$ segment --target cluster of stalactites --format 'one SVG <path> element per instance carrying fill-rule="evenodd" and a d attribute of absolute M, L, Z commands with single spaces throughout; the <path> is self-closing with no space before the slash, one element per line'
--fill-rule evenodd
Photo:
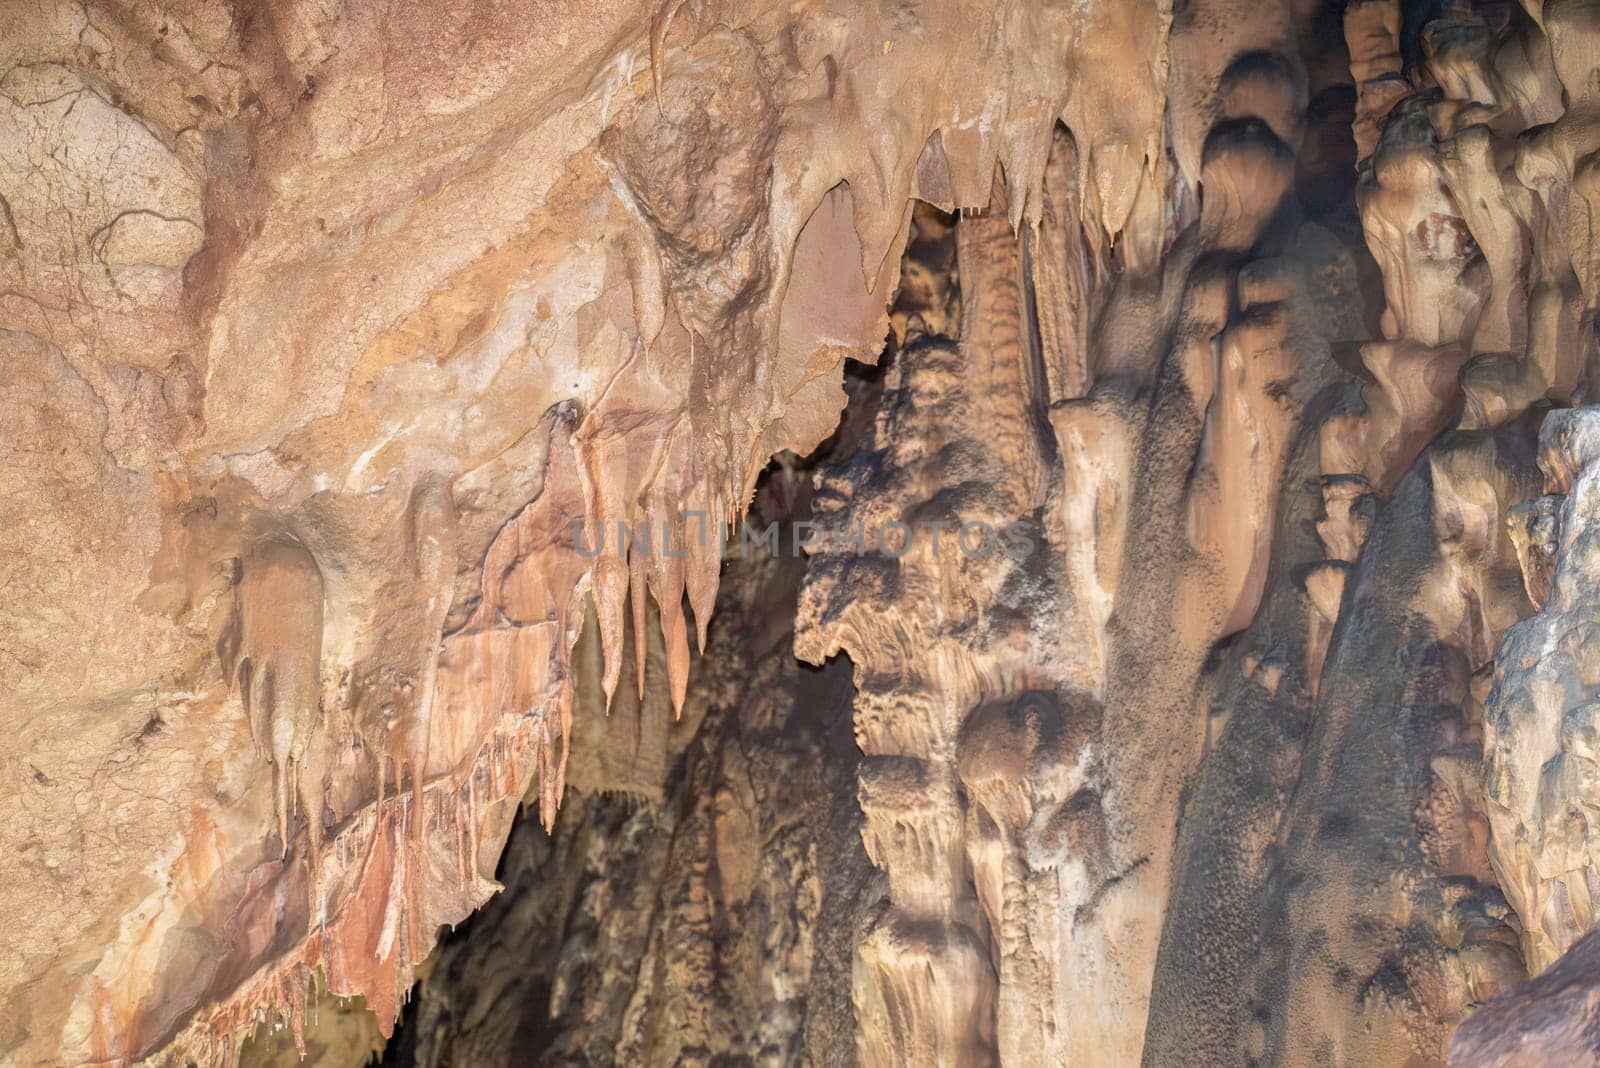
<path fill-rule="evenodd" d="M 1554 815 L 1582 805 L 1592 761 L 1581 709 L 1588 706 L 1580 650 L 1567 644 L 1590 585 L 1581 533 L 1591 449 L 1588 413 L 1562 412 L 1546 416 L 1540 439 L 1547 494 L 1539 498 L 1470 440 L 1577 399 L 1594 358 L 1593 320 L 1600 289 L 1592 264 L 1594 200 L 1581 163 L 1600 143 L 1593 69 L 1600 54 L 1600 20 L 1592 3 L 1451 4 L 1419 28 L 1419 54 L 1408 66 L 1402 57 L 1402 5 L 1396 0 L 1371 0 L 1347 8 L 1346 27 L 1358 91 L 1357 139 L 1363 158 L 1360 203 L 1367 239 L 1384 277 L 1383 339 L 1361 350 L 1373 383 L 1354 389 L 1323 427 L 1326 517 L 1319 526 L 1332 557 L 1308 578 L 1320 647 L 1337 614 L 1342 575 L 1360 546 L 1376 495 L 1388 492 L 1425 445 L 1454 420 L 1466 437 L 1430 461 L 1442 553 L 1471 607 L 1463 641 L 1475 669 L 1494 661 L 1494 689 L 1485 695 L 1483 783 L 1468 784 L 1492 827 L 1487 850 L 1501 889 L 1522 920 L 1524 961 L 1534 973 L 1549 966 L 1595 920 L 1591 897 L 1597 867 L 1583 823 Z M 1523 585 L 1514 595 L 1496 588 L 1504 557 L 1515 554 Z M 1522 605 L 1522 595 L 1539 614 L 1510 627 Z"/>
<path fill-rule="evenodd" d="M 1351 386 L 1322 423 L 1323 517 L 1317 525 L 1329 558 L 1307 570 L 1314 680 L 1339 611 L 1345 579 L 1366 537 L 1377 501 L 1389 493 L 1424 448 L 1457 419 L 1462 430 L 1499 428 L 1547 398 L 1559 402 L 1573 394 L 1583 364 L 1582 309 L 1594 303 L 1575 275 L 1565 219 L 1572 170 L 1560 177 L 1563 114 L 1560 64 L 1552 47 L 1572 13 L 1553 9 L 1544 27 L 1506 5 L 1452 5 L 1419 28 L 1420 55 L 1407 67 L 1402 49 L 1403 13 L 1399 0 L 1370 0 L 1347 7 L 1345 26 L 1357 96 L 1355 132 L 1361 167 L 1357 198 L 1366 238 L 1383 278 L 1382 339 L 1360 347 L 1366 383 Z M 1550 122 L 1535 139 L 1518 135 Z"/>
<path fill-rule="evenodd" d="M 874 360 L 886 329 L 914 197 L 952 209 L 985 207 L 997 171 L 1013 191 L 996 225 L 1036 233 L 1048 209 L 1075 244 L 1050 264 L 1068 288 L 1093 289 L 1117 242 L 1123 261 L 1155 265 L 1173 227 L 1160 113 L 1166 54 L 1158 46 L 1137 92 L 1078 75 L 1036 86 L 1018 54 L 1043 52 L 1038 69 L 1119 47 L 1123 31 L 1161 41 L 1167 20 L 1157 3 L 1102 5 L 1051 13 L 1052 30 L 1001 18 L 993 39 L 966 33 L 969 12 L 929 10 L 927 33 L 901 35 L 895 14 L 865 4 L 840 23 L 808 10 L 733 11 L 720 4 L 665 4 L 627 55 L 648 52 L 649 79 L 597 79 L 607 125 L 549 192 L 538 226 L 459 271 L 365 357 L 395 380 L 411 381 L 398 358 L 419 338 L 452 339 L 457 351 L 421 354 L 419 380 L 476 389 L 462 368 L 508 359 L 492 350 L 508 334 L 530 337 L 550 383 L 572 374 L 574 391 L 461 470 L 438 470 L 449 449 L 428 441 L 346 450 L 333 423 L 376 428 L 391 416 L 354 388 L 334 415 L 294 439 L 307 470 L 237 468 L 259 516 L 229 550 L 237 566 L 221 660 L 264 761 L 272 767 L 277 852 L 283 895 L 304 895 L 305 930 L 295 950 L 268 962 L 186 1031 L 178 1045 L 193 1049 L 281 1011 L 283 983 L 321 968 L 335 994 L 363 994 L 386 1024 L 439 924 L 456 922 L 483 898 L 507 804 L 535 784 L 545 826 L 552 825 L 568 776 L 574 702 L 572 650 L 592 605 L 607 703 L 622 680 L 626 627 L 633 627 L 634 687 L 644 692 L 650 618 L 659 619 L 665 687 L 681 709 L 691 661 L 687 604 L 703 647 L 718 582 L 723 535 L 737 526 L 759 471 L 775 451 L 813 449 L 838 423 L 842 359 Z M 1051 161 L 1063 120 L 1109 128 L 1114 140 Z M 1071 169 L 1073 199 L 1046 206 L 1046 164 Z M 1075 397 L 1088 380 L 1068 359 L 1050 370 L 1054 393 Z M 875 137 L 884 105 L 913 118 L 892 142 Z M 1058 324 L 1083 361 L 1086 319 Z M 1049 100 L 1045 109 L 1006 110 L 1008 95 Z M 920 73 L 937 65 L 967 73 L 931 83 Z M 339 539 L 364 528 L 377 532 L 354 552 Z M 340 470 L 348 501 L 313 470 Z M 575 322 L 582 341 L 568 352 L 562 329 Z"/>

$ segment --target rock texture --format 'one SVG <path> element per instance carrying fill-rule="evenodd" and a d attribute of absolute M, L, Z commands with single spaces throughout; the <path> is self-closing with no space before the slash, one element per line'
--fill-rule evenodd
<path fill-rule="evenodd" d="M 0 1064 L 285 1061 L 419 1063 L 1303 1064 L 1592 1063 L 1597 790 L 1588 637 L 1597 617 L 1595 352 L 1600 6 L 1589 0 L 1149 0 L 591 4 L 14 0 L 0 8 L 0 556 L 0 853 Z"/>

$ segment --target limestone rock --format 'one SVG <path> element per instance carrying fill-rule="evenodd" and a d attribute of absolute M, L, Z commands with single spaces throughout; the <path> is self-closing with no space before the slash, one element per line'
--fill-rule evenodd
<path fill-rule="evenodd" d="M 469 4 L 194 0 L 14 0 L 0 9 L 0 549 L 0 1065 L 356 1063 L 381 1046 L 390 1063 L 1334 1064 L 1400 1066 L 1586 1057 L 1600 793 L 1590 632 L 1600 611 L 1594 546 L 1600 281 L 1600 5 L 1590 0 L 1009 0 Z"/>

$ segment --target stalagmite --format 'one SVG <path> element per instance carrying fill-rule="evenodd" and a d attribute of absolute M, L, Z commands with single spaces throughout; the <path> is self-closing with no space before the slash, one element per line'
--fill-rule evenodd
<path fill-rule="evenodd" d="M 1592 1047 L 1600 769 L 1589 641 L 1596 617 L 1600 264 L 1600 4 L 1592 0 L 977 0 L 489 4 L 43 0 L 0 7 L 0 804 L 0 1066 L 73 1065 L 391 1064 L 1361 1065 L 1600 1063 Z"/>

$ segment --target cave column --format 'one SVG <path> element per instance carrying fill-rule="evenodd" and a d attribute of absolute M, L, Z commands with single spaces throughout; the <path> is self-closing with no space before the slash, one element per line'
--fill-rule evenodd
<path fill-rule="evenodd" d="M 1054 925 L 1038 923 L 1038 906 L 1057 902 L 1054 865 L 1036 874 L 1026 862 L 1035 797 L 1026 786 L 1016 800 L 987 786 L 1012 774 L 1003 753 L 1031 749 L 1008 715 L 1022 693 L 1052 679 L 1030 656 L 1030 638 L 1051 624 L 1001 611 L 1004 584 L 1029 565 L 1013 524 L 1036 517 L 1047 488 L 1045 378 L 1033 360 L 1025 330 L 1022 248 L 1005 211 L 1005 189 L 997 182 L 988 212 L 963 217 L 955 229 L 963 297 L 960 343 L 938 336 L 915 337 L 894 357 L 876 424 L 853 459 L 819 485 L 817 517 L 829 529 L 866 528 L 867 553 L 813 555 L 801 609 L 796 650 L 808 660 L 846 651 L 857 671 L 856 735 L 863 754 L 859 775 L 866 852 L 887 877 L 888 892 L 857 947 L 854 992 L 861 1055 L 867 1064 L 1061 1063 L 1057 968 L 1064 955 L 1054 943 L 1029 946 Z M 1037 792 L 1040 812 L 1054 813 L 1056 792 L 1044 784 Z M 993 708 L 994 724 L 972 736 L 973 717 Z M 1027 548 L 1046 552 L 1035 529 Z M 1054 708 L 1048 695 L 1028 708 Z"/>

